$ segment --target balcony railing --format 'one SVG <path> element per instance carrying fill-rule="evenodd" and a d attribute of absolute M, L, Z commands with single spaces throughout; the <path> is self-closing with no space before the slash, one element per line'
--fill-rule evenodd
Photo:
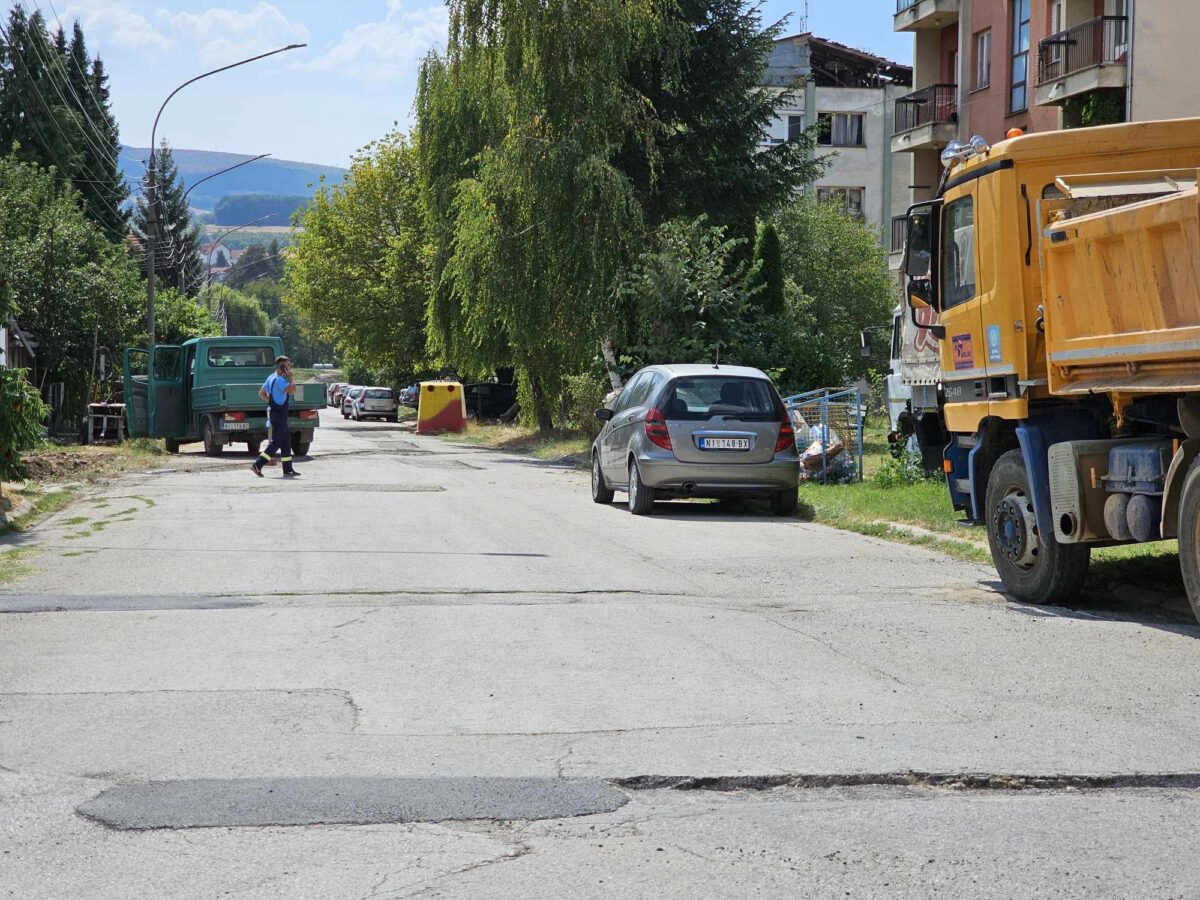
<path fill-rule="evenodd" d="M 907 233 L 907 226 L 908 220 L 906 215 L 902 215 L 891 218 L 890 253 L 901 253 L 904 249 Z"/>
<path fill-rule="evenodd" d="M 896 0 L 896 12 L 899 13 L 917 4 L 920 0 Z"/>
<path fill-rule="evenodd" d="M 952 124 L 957 122 L 957 86 L 950 84 L 935 84 L 917 91 L 896 100 L 895 130 L 897 134 L 916 129 L 929 124 Z"/>
<path fill-rule="evenodd" d="M 1088 21 L 1042 40 L 1039 44 L 1038 61 L 1038 84 L 1045 84 L 1091 67 L 1124 63 L 1128 52 L 1129 38 L 1127 17 L 1104 16 Z"/>

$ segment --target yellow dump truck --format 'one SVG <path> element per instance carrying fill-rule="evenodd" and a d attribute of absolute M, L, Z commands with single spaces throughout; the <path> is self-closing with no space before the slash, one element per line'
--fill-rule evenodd
<path fill-rule="evenodd" d="M 1083 586 L 1092 547 L 1178 538 L 1183 578 L 1193 610 L 1200 619 L 1200 253 L 1200 119 L 1127 124 L 1013 137 L 992 147 L 981 138 L 949 146 L 942 157 L 947 170 L 936 199 L 911 207 L 904 267 L 914 325 L 930 319 L 915 312 L 932 306 L 937 324 L 925 325 L 941 343 L 942 392 L 940 414 L 951 440 L 942 452 L 951 501 L 970 523 L 985 526 L 996 568 L 1011 595 L 1039 604 L 1067 599 Z"/>

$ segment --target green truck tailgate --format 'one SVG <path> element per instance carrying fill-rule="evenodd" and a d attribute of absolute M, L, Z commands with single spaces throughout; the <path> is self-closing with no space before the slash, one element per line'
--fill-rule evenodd
<path fill-rule="evenodd" d="M 267 405 L 258 395 L 261 384 L 230 384 L 199 387 L 194 390 L 192 400 L 192 409 L 197 412 L 207 412 L 227 410 L 253 410 Z M 323 408 L 326 403 L 326 386 L 322 383 L 298 383 L 296 393 L 289 403 L 291 410 Z"/>

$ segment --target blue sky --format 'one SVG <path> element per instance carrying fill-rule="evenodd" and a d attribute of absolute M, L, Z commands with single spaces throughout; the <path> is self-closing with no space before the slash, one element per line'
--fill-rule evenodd
<path fill-rule="evenodd" d="M 409 123 L 417 68 L 428 47 L 445 44 L 445 4 L 429 0 L 221 0 L 216 4 L 184 0 L 20 0 L 28 9 L 41 8 L 53 28 L 57 18 L 68 26 L 75 16 L 82 21 L 91 51 L 102 55 L 111 78 L 113 104 L 125 144 L 147 145 L 155 110 L 174 86 L 207 69 L 289 43 L 306 41 L 310 47 L 206 79 L 180 92 L 164 113 L 158 132 L 178 147 L 254 154 L 268 151 L 278 158 L 345 166 L 355 149 L 388 131 L 396 123 Z M 911 62 L 912 37 L 891 32 L 892 0 L 810 0 L 810 28 L 816 34 L 905 62 Z M 762 9 L 768 21 L 793 13 L 791 31 L 799 30 L 796 20 L 803 9 L 803 0 L 767 0 Z"/>

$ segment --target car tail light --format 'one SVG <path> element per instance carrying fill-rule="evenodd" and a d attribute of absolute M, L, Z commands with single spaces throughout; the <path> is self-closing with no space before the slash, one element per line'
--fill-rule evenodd
<path fill-rule="evenodd" d="M 786 419 L 781 422 L 774 453 L 779 453 L 787 450 L 795 446 L 795 436 L 793 427 L 789 421 Z"/>
<path fill-rule="evenodd" d="M 299 413 L 299 420 L 307 420 L 317 418 L 319 414 L 316 410 L 304 410 Z"/>
<path fill-rule="evenodd" d="M 246 413 L 241 411 L 235 412 L 226 412 L 223 417 L 225 421 L 236 422 L 240 422 L 246 420 Z"/>
<path fill-rule="evenodd" d="M 658 408 L 653 408 L 648 411 L 645 420 L 645 434 L 652 443 L 664 449 L 672 450 L 672 443 L 663 413 Z"/>

